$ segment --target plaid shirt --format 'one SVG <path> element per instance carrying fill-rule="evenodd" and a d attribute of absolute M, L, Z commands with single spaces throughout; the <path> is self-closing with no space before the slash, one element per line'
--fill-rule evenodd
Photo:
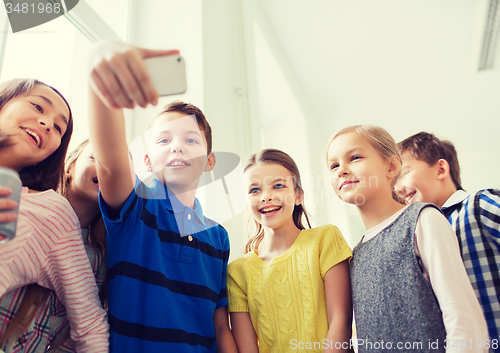
<path fill-rule="evenodd" d="M 500 191 L 494 188 L 480 191 L 470 196 L 462 190 L 455 192 L 442 207 L 442 210 L 456 232 L 460 246 L 462 258 L 470 280 L 483 310 L 491 339 L 499 339 L 500 322 Z M 500 352 L 500 349 L 495 349 L 494 352 Z"/>
<path fill-rule="evenodd" d="M 76 352 L 74 341 L 58 342 L 59 338 L 65 337 L 65 333 L 69 328 L 69 324 L 66 318 L 66 312 L 64 307 L 57 297 L 54 291 L 50 291 L 50 293 L 45 301 L 40 306 L 33 320 L 25 331 L 16 341 L 11 343 L 8 347 L 0 347 L 0 350 L 4 350 L 7 353 L 35 353 L 46 352 L 69 353 Z M 2 322 L 7 323 L 16 315 L 22 303 L 27 287 L 21 287 L 4 295 L 0 300 L 0 335 L 9 325 L 3 325 Z M 105 278 L 105 270 L 104 255 L 95 249 L 90 243 L 86 242 L 84 246 L 96 279 L 97 285 L 100 291 Z M 51 349 L 51 346 L 56 347 Z"/>

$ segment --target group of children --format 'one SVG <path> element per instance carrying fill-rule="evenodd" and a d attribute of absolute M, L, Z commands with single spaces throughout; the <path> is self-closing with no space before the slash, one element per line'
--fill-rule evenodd
<path fill-rule="evenodd" d="M 40 82 L 14 81 L 0 88 L 0 166 L 19 171 L 24 185 L 15 239 L 0 247 L 0 348 L 7 352 L 96 352 L 109 350 L 119 352 L 348 352 L 356 345 L 358 352 L 381 351 L 430 352 L 461 351 L 499 351 L 500 306 L 500 191 L 488 190 L 469 196 L 462 190 L 454 146 L 427 133 L 416 134 L 398 145 L 384 129 L 371 126 L 350 126 L 336 133 L 328 143 L 326 156 L 334 191 L 341 200 L 357 206 L 367 231 L 353 251 L 333 224 L 310 228 L 299 171 L 292 158 L 280 150 L 266 149 L 250 156 L 244 170 L 248 209 L 256 228 L 245 247 L 245 255 L 229 263 L 229 237 L 224 227 L 205 217 L 195 194 L 202 174 L 213 170 L 216 160 L 212 150 L 211 128 L 200 109 L 180 101 L 168 105 L 153 122 L 144 163 L 155 179 L 150 187 L 132 174 L 125 132 L 123 109 L 157 104 L 158 98 L 144 67 L 143 59 L 177 52 L 140 49 L 120 43 L 109 43 L 96 49 L 90 79 L 90 132 L 92 145 L 83 144 L 63 163 L 72 129 L 72 115 L 66 100 L 54 89 Z M 0 209 L 6 210 L 16 206 L 0 197 Z M 351 340 L 354 311 L 356 341 Z M 106 259 L 106 286 L 103 278 L 104 252 Z M 5 212 L 0 221 L 8 221 L 12 216 Z M 0 188 L 0 196 L 10 191 Z"/>

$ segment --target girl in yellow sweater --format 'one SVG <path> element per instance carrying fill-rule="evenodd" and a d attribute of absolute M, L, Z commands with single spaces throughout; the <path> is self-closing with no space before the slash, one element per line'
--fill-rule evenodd
<path fill-rule="evenodd" d="M 279 150 L 266 149 L 250 157 L 244 169 L 248 208 L 256 226 L 255 234 L 248 241 L 245 248 L 246 254 L 229 264 L 227 282 L 229 309 L 233 334 L 240 353 L 252 352 L 348 352 L 351 333 L 351 318 L 352 310 L 348 261 L 351 257 L 351 251 L 340 232 L 335 226 L 329 225 L 305 230 L 301 220 L 304 216 L 310 228 L 309 220 L 303 205 L 303 192 L 298 167 L 289 155 Z"/>

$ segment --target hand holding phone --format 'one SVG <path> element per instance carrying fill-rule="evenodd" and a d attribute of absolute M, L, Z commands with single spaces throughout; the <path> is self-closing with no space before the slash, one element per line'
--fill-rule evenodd
<path fill-rule="evenodd" d="M 0 245 L 12 240 L 15 236 L 17 223 L 17 216 L 19 208 L 20 197 L 22 186 L 18 173 L 10 169 L 6 168 L 0 167 Z"/>
<path fill-rule="evenodd" d="M 145 63 L 148 58 L 155 59 L 161 58 L 171 62 L 166 65 L 161 65 L 159 70 L 153 68 L 154 72 L 150 72 L 148 76 L 165 83 L 159 75 L 167 75 L 169 84 L 166 91 L 162 87 L 158 87 L 161 94 L 176 94 L 186 90 L 176 83 L 172 89 L 171 82 L 179 82 L 179 80 L 174 80 L 179 72 L 181 77 L 180 82 L 185 81 L 185 75 L 183 67 L 184 62 L 179 56 L 179 50 L 155 50 L 142 48 L 118 41 L 102 41 L 95 45 L 91 52 L 89 63 L 90 67 L 90 85 L 93 91 L 107 107 L 112 109 L 133 108 L 137 106 L 144 107 L 157 104 L 158 97 L 155 93 L 155 85 L 151 79 L 143 79 L 148 73 Z M 165 70 L 172 67 L 173 71 Z"/>
<path fill-rule="evenodd" d="M 145 59 L 144 62 L 147 70 L 159 96 L 164 96 L 184 93 L 187 87 L 186 83 L 185 60 L 179 55 L 175 54 L 173 55 L 159 56 Z"/>

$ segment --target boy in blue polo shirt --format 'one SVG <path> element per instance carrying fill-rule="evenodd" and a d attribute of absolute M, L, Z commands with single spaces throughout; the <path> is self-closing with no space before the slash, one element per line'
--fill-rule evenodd
<path fill-rule="evenodd" d="M 228 234 L 223 227 L 204 217 L 201 207 L 195 195 L 202 174 L 213 169 L 216 159 L 212 152 L 211 129 L 201 110 L 190 104 L 175 102 L 167 106 L 154 121 L 145 162 L 146 168 L 154 174 L 153 187 L 148 187 L 138 179 L 131 177 L 125 131 L 123 109 L 157 103 L 158 97 L 143 64 L 143 59 L 154 56 L 176 54 L 178 51 L 156 51 L 137 48 L 123 43 L 106 43 L 95 49 L 91 74 L 90 113 L 90 132 L 95 154 L 100 192 L 100 203 L 107 230 L 107 253 L 110 336 L 110 352 L 237 352 L 228 322 L 225 279 L 229 250 Z"/>
<path fill-rule="evenodd" d="M 451 142 L 441 140 L 432 134 L 425 132 L 421 132 L 406 139 L 399 143 L 402 155 L 402 172 L 396 186 L 399 195 L 408 203 L 418 201 L 435 203 L 441 209 L 454 229 L 459 242 L 462 258 L 469 277 L 482 308 L 487 324 L 490 337 L 490 342 L 478 342 L 477 348 L 487 348 L 494 352 L 500 352 L 499 332 L 500 328 L 500 189 L 486 189 L 470 195 L 463 190 L 461 184 L 459 164 L 455 148 Z"/>

